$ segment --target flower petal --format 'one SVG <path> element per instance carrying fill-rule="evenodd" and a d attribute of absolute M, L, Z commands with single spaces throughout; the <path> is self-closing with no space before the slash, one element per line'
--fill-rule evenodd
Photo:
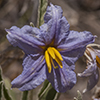
<path fill-rule="evenodd" d="M 60 52 L 62 56 L 62 57 L 66 62 L 67 64 L 71 65 L 75 65 L 75 63 L 78 59 L 79 57 L 83 56 L 85 50 L 85 46 L 84 48 L 79 48 L 75 50 L 64 52 Z M 75 66 L 70 67 L 73 69 L 71 70 L 75 70 Z"/>
<path fill-rule="evenodd" d="M 41 46 L 46 45 L 41 41 L 43 41 L 42 37 L 41 39 L 39 35 L 41 35 L 41 34 L 39 30 L 39 29 L 31 27 L 32 26 L 25 25 L 27 26 L 22 27 L 21 29 L 15 26 L 11 27 L 10 29 L 6 29 L 7 33 L 8 31 L 7 38 L 12 45 L 20 47 L 26 54 L 36 53 L 40 51 L 42 51 L 42 50 L 39 46 L 43 45 Z M 37 31 L 37 35 L 36 33 Z"/>
<path fill-rule="evenodd" d="M 57 27 L 58 29 L 57 24 L 59 20 L 62 16 L 62 10 L 60 6 L 55 6 L 52 4 L 49 5 L 51 6 L 48 6 L 46 13 L 44 17 L 44 20 L 45 22 L 40 28 L 45 40 L 46 45 L 47 44 L 50 44 L 52 41 L 55 35 L 57 30 L 58 30 Z"/>
<path fill-rule="evenodd" d="M 69 31 L 70 24 L 69 26 L 68 22 L 64 16 L 61 18 L 60 18 L 58 22 L 56 27 L 57 27 L 56 31 L 55 40 L 55 45 L 59 45 L 62 41 L 66 41 L 64 40 L 68 37 Z"/>
<path fill-rule="evenodd" d="M 95 52 L 98 57 L 100 58 L 100 50 L 94 49 Z"/>
<path fill-rule="evenodd" d="M 86 91 L 88 91 L 92 89 L 97 83 L 99 79 L 99 72 L 97 68 L 95 72 L 94 70 L 94 72 L 89 78 L 87 83 L 87 87 Z"/>
<path fill-rule="evenodd" d="M 63 62 L 63 68 L 62 69 L 60 68 L 55 69 L 53 68 L 51 73 L 48 73 L 47 71 L 47 78 L 52 85 L 55 89 L 57 92 L 67 92 L 65 91 L 69 90 L 75 85 L 76 81 L 76 75 L 74 71 L 69 68 L 72 66 L 67 65 L 66 62 L 63 61 L 62 64 Z"/>
<path fill-rule="evenodd" d="M 21 75 L 20 75 L 11 82 L 12 86 L 12 88 L 16 88 L 15 87 L 20 89 L 22 91 L 29 90 L 34 88 L 41 84 L 46 78 L 45 69 L 45 60 L 43 60 L 43 56 L 37 57 L 37 61 L 35 58 L 36 58 L 36 54 L 34 57 L 34 55 L 32 56 L 28 55 L 24 60 L 24 63 L 27 62 L 27 64 L 22 64 L 24 65 L 24 69 Z"/>
<path fill-rule="evenodd" d="M 62 16 L 63 11 L 62 11 L 61 7 L 56 5 L 54 7 L 54 5 L 50 3 L 50 6 L 47 7 L 46 13 L 44 17 L 44 20 L 46 24 L 50 19 L 54 18 L 53 19 L 61 18 Z M 56 21 L 57 21 L 57 20 L 56 19 Z"/>
<path fill-rule="evenodd" d="M 33 54 L 35 55 L 31 54 L 27 56 L 28 55 L 25 55 L 22 65 L 24 69 L 22 70 L 27 70 L 29 67 L 30 66 L 36 61 L 34 60 L 37 60 L 40 56 L 39 52 L 38 54 Z"/>
<path fill-rule="evenodd" d="M 74 31 L 70 31 L 67 37 L 66 36 L 66 40 L 61 42 L 59 46 L 56 48 L 61 49 L 61 52 L 66 52 L 71 51 L 77 49 L 81 49 L 79 48 L 83 49 L 82 48 L 84 49 L 86 46 L 87 45 L 90 43 L 93 43 L 95 39 L 95 38 L 91 33 L 87 31 L 81 32 Z"/>
<path fill-rule="evenodd" d="M 91 65 L 88 65 L 87 69 L 83 72 L 82 73 L 78 73 L 78 76 L 81 77 L 86 77 L 90 76 L 97 70 L 97 66 L 96 63 L 94 64 L 91 63 Z"/>
<path fill-rule="evenodd" d="M 45 23 L 41 26 L 40 27 L 41 32 L 43 35 L 44 40 L 46 45 L 50 44 L 52 42 L 55 32 L 55 25 L 52 23 L 54 23 L 53 20 L 51 20 L 47 23 Z"/>

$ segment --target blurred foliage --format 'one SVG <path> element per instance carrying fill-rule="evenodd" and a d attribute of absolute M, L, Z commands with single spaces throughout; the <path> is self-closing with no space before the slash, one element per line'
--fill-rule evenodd
<path fill-rule="evenodd" d="M 21 27 L 26 24 L 30 24 L 31 20 L 33 22 L 36 27 L 37 20 L 36 22 L 37 18 L 37 16 L 38 0 L 0 0 L 0 48 L 1 46 L 0 51 L 0 64 L 2 68 L 5 75 L 6 76 L 10 78 L 12 80 L 21 73 L 22 69 L 21 64 L 22 64 L 22 60 L 24 56 L 24 53 L 19 48 L 15 48 L 12 46 L 10 44 L 6 38 L 6 33 L 4 29 L 6 28 L 10 28 L 10 27 L 15 25 Z M 12 71 L 11 66 L 15 65 L 13 64 L 20 66 L 18 67 L 14 66 L 14 71 Z M 9 72 L 10 70 L 12 72 Z M 9 71 L 8 70 L 9 68 Z"/>
<path fill-rule="evenodd" d="M 77 92 L 77 97 L 74 97 L 74 100 L 82 100 L 82 95 L 78 89 Z"/>
<path fill-rule="evenodd" d="M 2 74 L 1 65 L 0 68 L 0 98 L 4 98 L 2 97 L 4 96 L 6 100 L 12 100 L 11 96 L 8 91 L 9 91 L 5 86 L 4 82 L 2 78 Z"/>

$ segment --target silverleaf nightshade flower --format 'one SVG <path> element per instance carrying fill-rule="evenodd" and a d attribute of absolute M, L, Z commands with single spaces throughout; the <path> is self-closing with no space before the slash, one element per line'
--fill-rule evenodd
<path fill-rule="evenodd" d="M 15 26 L 11 27 L 10 29 L 6 29 L 7 33 L 8 31 L 7 38 L 9 41 L 13 46 L 17 46 L 22 49 L 25 53 L 25 57 L 23 61 L 23 72 L 16 78 L 11 82 L 12 86 L 12 88 L 18 88 L 22 91 L 29 90 L 36 88 L 39 85 L 46 79 L 50 82 L 57 92 L 66 92 L 66 91 L 71 89 L 76 83 L 76 75 L 74 71 L 75 67 L 75 63 L 80 56 L 82 56 L 85 50 L 87 44 L 94 42 L 95 38 L 91 33 L 87 31 L 81 32 L 74 31 L 70 31 L 69 28 L 70 27 L 67 20 L 66 19 L 62 14 L 63 12 L 60 6 L 55 6 L 57 5 L 50 4 L 50 6 L 48 6 L 46 13 L 44 17 L 44 23 L 41 27 L 40 25 L 40 29 L 26 25 L 21 28 L 21 29 Z"/>
<path fill-rule="evenodd" d="M 100 48 L 100 45 L 95 44 L 92 44 L 88 45 L 84 54 L 86 56 L 87 62 L 87 69 L 83 72 L 82 73 L 78 73 L 78 76 L 83 77 L 88 77 L 87 86 L 87 88 L 83 90 L 83 94 L 84 93 L 92 89 L 97 83 L 99 79 L 99 73 L 98 68 L 100 68 L 100 50 L 96 49 L 95 49 L 92 47 L 90 46 L 94 46 L 98 47 L 99 46 Z"/>

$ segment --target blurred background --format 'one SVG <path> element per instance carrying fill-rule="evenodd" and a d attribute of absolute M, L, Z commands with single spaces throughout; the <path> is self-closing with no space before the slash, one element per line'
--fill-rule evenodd
<path fill-rule="evenodd" d="M 27 24 L 29 25 L 31 21 L 32 22 L 33 22 L 36 27 L 37 22 L 38 0 L 0 0 L 0 64 L 2 68 L 4 77 L 6 80 L 6 78 L 11 81 L 16 77 L 22 72 L 22 61 L 24 54 L 19 48 L 15 48 L 12 46 L 10 44 L 6 38 L 6 34 L 5 29 L 9 29 L 12 26 L 16 26 L 21 27 Z M 92 32 L 93 35 L 97 35 L 96 42 L 94 42 L 100 44 L 100 0 L 49 0 L 49 2 L 53 3 L 53 4 L 61 6 L 63 10 L 63 14 L 67 19 L 70 25 L 70 30 L 83 31 L 88 31 Z M 58 100 L 73 100 L 73 97 L 78 95 L 76 91 L 79 90 L 82 92 L 82 91 L 85 87 L 86 89 L 87 79 L 83 78 L 78 78 L 77 84 L 74 86 L 72 90 L 66 92 L 61 94 Z M 76 68 L 75 73 L 84 71 L 84 70 L 86 66 L 86 62 L 85 64 L 84 59 L 82 56 L 76 63 Z M 94 95 L 96 87 L 95 88 L 88 92 L 84 94 L 83 95 L 83 100 L 92 100 L 92 96 Z M 38 86 L 35 90 L 34 88 L 34 100 L 36 100 L 38 91 L 41 87 L 42 86 Z M 15 93 L 18 95 L 20 95 L 20 91 L 16 89 L 13 90 L 17 92 Z M 100 86 L 100 82 L 99 81 L 97 85 Z M 19 98 L 17 96 L 15 97 Z M 99 95 L 100 97 L 100 92 Z"/>

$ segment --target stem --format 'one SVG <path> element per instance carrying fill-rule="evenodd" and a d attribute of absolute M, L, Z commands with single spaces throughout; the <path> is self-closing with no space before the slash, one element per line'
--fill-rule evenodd
<path fill-rule="evenodd" d="M 29 100 L 33 100 L 34 89 L 32 89 L 29 93 Z"/>
<path fill-rule="evenodd" d="M 28 91 L 24 91 L 22 96 L 22 100 L 28 100 Z"/>

